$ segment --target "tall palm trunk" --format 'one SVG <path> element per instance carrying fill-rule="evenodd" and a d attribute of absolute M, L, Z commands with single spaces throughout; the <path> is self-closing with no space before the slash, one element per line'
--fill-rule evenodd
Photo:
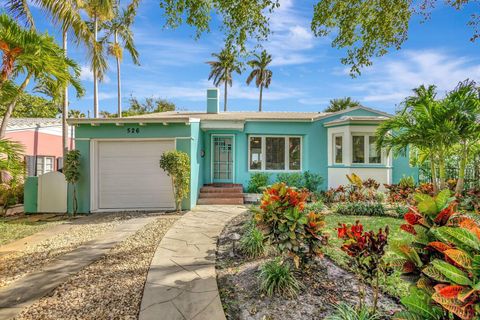
<path fill-rule="evenodd" d="M 64 160 L 68 151 L 68 127 L 67 123 L 68 111 L 68 84 L 66 84 L 63 95 L 62 114 L 62 142 L 63 158 Z M 63 48 L 65 56 L 67 56 L 67 31 L 63 29 Z"/>
<path fill-rule="evenodd" d="M 262 112 L 262 102 L 263 88 L 263 84 L 261 84 L 260 87 L 259 105 L 259 112 Z"/>
<path fill-rule="evenodd" d="M 93 71 L 94 91 L 94 98 L 93 96 L 94 102 L 94 118 L 98 118 L 98 78 L 97 71 L 96 62 L 94 62 L 92 67 Z M 94 52 L 95 50 L 94 55 L 98 54 L 97 50 L 98 24 L 98 18 L 97 14 L 95 14 L 94 19 Z M 96 57 L 93 58 L 96 59 Z"/>
<path fill-rule="evenodd" d="M 117 99 L 118 117 L 122 117 L 122 113 L 121 96 L 121 79 L 120 60 L 118 53 L 114 56 L 116 57 L 117 73 Z M 114 34 L 114 43 L 116 49 L 118 42 L 118 36 L 116 31 Z"/>
<path fill-rule="evenodd" d="M 436 167 L 434 162 L 434 158 L 432 157 L 430 157 L 430 166 L 431 174 L 433 189 L 434 193 L 437 193 L 438 189 L 437 180 L 436 171 Z"/>
<path fill-rule="evenodd" d="M 6 111 L 3 117 L 3 119 L 0 128 L 0 139 L 4 138 L 6 134 L 6 130 L 8 126 L 9 119 L 10 119 L 14 109 L 21 95 L 21 94 L 25 89 L 30 81 L 32 74 L 28 73 L 25 79 L 18 89 L 18 94 L 16 94 L 12 101 L 9 103 Z"/>
<path fill-rule="evenodd" d="M 224 110 L 226 113 L 227 109 L 227 95 L 228 81 L 225 81 L 224 88 L 225 86 L 224 93 Z"/>
<path fill-rule="evenodd" d="M 459 175 L 455 191 L 456 194 L 461 194 L 462 190 L 463 192 L 464 185 L 465 173 L 468 155 L 468 146 L 467 142 L 463 141 L 462 146 L 461 158 L 459 166 Z"/>
<path fill-rule="evenodd" d="M 438 161 L 439 175 L 439 186 L 440 190 L 442 190 L 446 188 L 446 176 L 445 161 L 443 152 L 440 152 Z"/>

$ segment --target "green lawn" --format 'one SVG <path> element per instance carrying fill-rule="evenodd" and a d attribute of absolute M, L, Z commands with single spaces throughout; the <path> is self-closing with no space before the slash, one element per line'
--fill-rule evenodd
<path fill-rule="evenodd" d="M 340 248 L 342 241 L 337 238 L 337 234 L 335 228 L 337 228 L 339 223 L 354 224 L 357 219 L 364 225 L 364 231 L 374 230 L 378 231 L 379 228 L 383 228 L 388 225 L 390 229 L 389 239 L 389 243 L 403 241 L 411 241 L 413 237 L 400 229 L 400 225 L 404 223 L 403 219 L 384 217 L 358 216 L 343 216 L 330 214 L 326 216 L 327 227 L 327 231 L 330 235 L 329 244 L 325 249 L 325 254 L 333 260 L 339 265 L 348 269 L 347 263 L 349 258 Z M 396 272 L 382 281 L 383 290 L 393 296 L 400 297 L 406 295 L 408 288 L 408 284 L 401 279 L 398 272 Z M 393 252 L 387 250 L 387 256 L 394 256 Z"/>
<path fill-rule="evenodd" d="M 45 229 L 55 224 L 60 223 L 57 221 L 48 222 L 42 221 L 22 221 L 8 222 L 4 220 L 0 219 L 0 245 L 6 244 L 15 240 L 23 238 Z"/>

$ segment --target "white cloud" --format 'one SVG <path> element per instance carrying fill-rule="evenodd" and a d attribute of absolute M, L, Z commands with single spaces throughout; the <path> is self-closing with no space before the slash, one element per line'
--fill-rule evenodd
<path fill-rule="evenodd" d="M 90 67 L 91 66 L 84 65 L 82 67 L 81 65 L 80 76 L 80 80 L 89 82 L 93 82 L 93 73 Z M 104 75 L 104 77 L 102 81 L 104 83 L 108 83 L 110 82 L 110 78 L 106 75 Z"/>
<path fill-rule="evenodd" d="M 382 102 L 398 104 L 406 97 L 411 95 L 411 90 L 423 84 L 428 85 L 435 84 L 441 97 L 445 92 L 453 89 L 459 82 L 469 78 L 475 80 L 480 79 L 480 64 L 476 63 L 467 57 L 458 56 L 439 50 L 407 50 L 400 53 L 398 58 L 394 59 L 393 58 L 376 61 L 372 67 L 365 70 L 361 76 L 353 80 L 356 84 L 347 86 L 350 89 L 356 91 L 363 96 L 362 101 L 367 102 Z"/>
<path fill-rule="evenodd" d="M 265 46 L 268 51 L 272 54 L 273 58 L 272 65 L 277 66 L 292 65 L 306 63 L 316 60 L 312 52 L 306 52 L 313 48 L 316 40 L 309 27 L 310 19 L 303 15 L 295 9 L 294 0 L 281 0 L 279 9 L 278 7 L 271 16 L 270 27 L 273 32 Z"/>

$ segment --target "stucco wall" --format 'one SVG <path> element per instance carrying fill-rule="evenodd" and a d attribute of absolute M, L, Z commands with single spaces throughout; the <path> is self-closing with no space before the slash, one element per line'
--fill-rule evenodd
<path fill-rule="evenodd" d="M 168 138 L 177 138 L 176 143 L 176 148 L 187 153 L 192 159 L 192 176 L 197 175 L 199 163 L 198 158 L 195 153 L 192 158 L 192 151 L 198 143 L 199 128 L 197 122 L 190 125 L 180 124 L 172 124 L 164 125 L 160 123 L 158 124 L 149 124 L 142 126 L 135 124 L 126 124 L 123 126 L 117 126 L 114 124 L 103 124 L 99 126 L 83 125 L 79 125 L 76 129 L 76 149 L 80 151 L 81 157 L 81 176 L 77 188 L 79 212 L 84 213 L 90 212 L 90 168 L 91 164 L 90 153 L 90 141 L 93 139 L 137 139 Z M 195 191 L 192 197 L 183 202 L 184 209 L 188 209 L 197 202 Z M 71 191 L 72 187 L 69 185 L 69 210 L 72 211 Z M 197 189 L 198 179 L 192 178 L 192 190 Z M 137 134 L 136 129 L 139 129 Z M 134 130 L 128 130 L 129 128 Z"/>

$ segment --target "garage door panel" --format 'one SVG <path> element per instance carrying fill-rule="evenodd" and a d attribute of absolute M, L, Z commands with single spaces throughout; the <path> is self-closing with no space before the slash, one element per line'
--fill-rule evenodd
<path fill-rule="evenodd" d="M 173 140 L 164 140 L 160 141 L 99 141 L 98 146 L 98 209 L 131 209 L 154 208 L 174 208 L 174 200 L 170 178 L 159 166 L 160 157 L 166 151 L 175 149 L 175 144 Z"/>

